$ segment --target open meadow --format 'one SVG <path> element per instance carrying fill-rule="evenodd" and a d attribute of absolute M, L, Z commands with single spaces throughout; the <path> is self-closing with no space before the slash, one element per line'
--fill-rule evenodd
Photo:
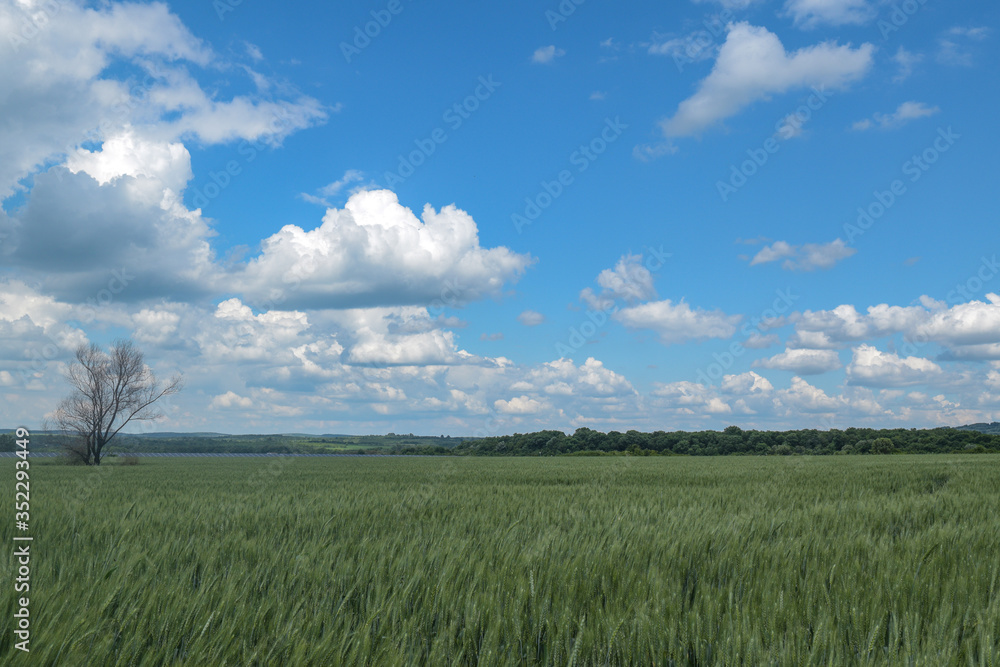
<path fill-rule="evenodd" d="M 690 457 L 144 459 L 135 467 L 110 459 L 98 469 L 38 459 L 31 462 L 32 511 L 31 654 L 13 649 L 14 593 L 6 592 L 0 630 L 0 663 L 43 665 L 594 664 L 999 665 L 1000 652 L 1000 455 L 936 455 L 865 457 Z M 14 572 L 12 503 L 3 504 L 4 572 Z M 9 488 L 13 488 L 14 459 L 0 461 Z"/>

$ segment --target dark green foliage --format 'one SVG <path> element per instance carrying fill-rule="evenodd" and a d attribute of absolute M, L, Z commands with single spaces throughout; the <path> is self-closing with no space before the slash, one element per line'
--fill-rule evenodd
<path fill-rule="evenodd" d="M 849 428 L 842 430 L 759 431 L 730 426 L 721 431 L 659 431 L 644 433 L 634 430 L 604 433 L 588 428 L 579 428 L 571 435 L 555 430 L 481 438 L 450 438 L 394 434 L 371 436 L 314 436 L 297 434 L 273 435 L 205 435 L 191 434 L 119 435 L 109 451 L 116 454 L 177 452 L 188 453 L 351 453 L 417 455 L 550 456 L 597 452 L 633 455 L 802 455 L 920 453 L 955 453 L 1000 452 L 1000 434 L 986 434 L 970 428 L 892 429 Z M 32 451 L 62 451 L 66 437 L 39 432 L 32 435 Z M 0 451 L 14 451 L 13 437 L 0 433 Z"/>
<path fill-rule="evenodd" d="M 687 432 L 683 431 L 643 433 L 631 430 L 624 434 L 614 431 L 605 434 L 586 428 L 579 429 L 570 437 L 556 430 L 494 437 L 465 441 L 447 452 L 459 455 L 484 455 L 543 456 L 573 454 L 583 451 L 620 452 L 633 455 L 693 455 L 700 456 L 723 455 L 827 455 L 843 452 L 861 454 L 920 453 L 947 453 L 979 451 L 1000 452 L 1000 435 L 987 435 L 974 431 L 945 428 L 923 430 L 851 428 L 840 430 L 756 431 L 731 426 L 722 431 Z"/>

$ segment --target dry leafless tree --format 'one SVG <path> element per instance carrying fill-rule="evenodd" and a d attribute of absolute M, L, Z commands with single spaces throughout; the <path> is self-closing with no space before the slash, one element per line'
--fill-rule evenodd
<path fill-rule="evenodd" d="M 163 415 L 152 407 L 160 399 L 178 392 L 182 385 L 180 376 L 176 376 L 162 387 L 152 371 L 145 365 L 143 353 L 130 340 L 121 339 L 114 341 L 108 353 L 96 344 L 80 346 L 76 352 L 76 361 L 71 364 L 65 376 L 73 388 L 72 394 L 61 402 L 54 415 L 58 427 L 77 439 L 67 446 L 71 456 L 78 456 L 88 465 L 100 465 L 103 449 L 129 422 L 154 420 Z"/>

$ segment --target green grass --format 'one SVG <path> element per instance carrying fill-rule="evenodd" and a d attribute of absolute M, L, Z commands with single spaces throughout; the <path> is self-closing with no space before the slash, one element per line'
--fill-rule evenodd
<path fill-rule="evenodd" d="M 144 459 L 140 466 L 71 467 L 37 459 L 32 464 L 32 653 L 27 657 L 12 649 L 13 584 L 7 582 L 0 626 L 0 664 L 65 665 L 571 664 L 1000 665 L 1000 456 L 660 458 Z M 4 572 L 13 572 L 11 502 L 6 501 L 0 535 L 5 544 Z M 13 460 L 3 461 L 3 476 L 13 496 Z"/>

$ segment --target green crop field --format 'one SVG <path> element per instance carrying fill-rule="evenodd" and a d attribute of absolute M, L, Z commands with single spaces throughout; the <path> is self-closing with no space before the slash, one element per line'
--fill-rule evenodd
<path fill-rule="evenodd" d="M 41 459 L 32 460 L 31 654 L 13 648 L 14 587 L 7 584 L 0 630 L 0 663 L 15 665 L 659 664 L 812 665 L 999 665 L 1000 656 L 1000 455 L 864 457 L 612 457 L 590 458 L 145 459 L 137 466 L 73 467 Z M 14 572 L 12 502 L 7 502 L 0 533 L 5 544 L 4 572 Z M 13 489 L 14 459 L 0 461 L 8 489 Z"/>

